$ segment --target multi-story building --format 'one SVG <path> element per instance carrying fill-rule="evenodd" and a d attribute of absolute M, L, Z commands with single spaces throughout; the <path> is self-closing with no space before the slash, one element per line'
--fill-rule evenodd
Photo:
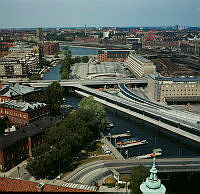
<path fill-rule="evenodd" d="M 59 120 L 53 117 L 46 117 L 44 118 L 36 121 L 27 126 L 24 126 L 20 128 L 13 132 L 8 133 L 7 135 L 3 136 L 0 137 L 0 170 L 6 171 L 15 166 L 23 160 L 27 158 L 32 156 L 32 149 L 36 147 L 41 144 L 43 140 L 41 135 L 44 130 L 45 129 L 52 126 L 54 124 L 58 124 Z"/>
<path fill-rule="evenodd" d="M 136 54 L 132 52 L 132 53 L 129 54 L 128 59 L 128 67 L 131 72 L 137 77 L 139 78 L 140 77 L 144 77 L 148 75 L 149 74 L 155 73 L 156 71 L 156 67 L 153 63 L 153 62 L 145 58 L 140 55 Z"/>
<path fill-rule="evenodd" d="M 28 77 L 27 76 L 32 73 L 33 73 L 39 61 L 39 54 L 36 54 L 32 51 L 22 51 L 18 50 L 12 52 L 6 56 L 0 59 L 0 77 L 7 78 Z"/>
<path fill-rule="evenodd" d="M 177 102 L 199 102 L 200 100 L 200 77 L 178 77 L 180 78 L 174 77 L 163 77 L 159 75 L 154 74 L 150 74 L 148 77 L 148 87 L 147 85 L 148 90 L 152 96 L 156 101 Z"/>
<path fill-rule="evenodd" d="M 55 55 L 58 51 L 59 53 L 60 48 L 59 47 L 59 43 L 57 42 L 45 42 L 43 45 L 43 51 L 44 55 Z"/>
<path fill-rule="evenodd" d="M 106 49 L 104 50 L 99 50 L 98 52 L 98 56 L 97 56 L 99 61 L 102 62 L 125 62 L 127 60 L 129 53 L 134 51 L 135 50 L 123 49 Z"/>
<path fill-rule="evenodd" d="M 23 85 L 21 85 L 18 83 L 17 83 L 13 85 L 1 85 L 0 83 L 0 103 L 7 102 L 13 100 L 20 100 L 30 102 L 36 102 L 41 100 L 41 96 L 42 90 L 40 89 L 36 89 L 32 87 Z"/>
<path fill-rule="evenodd" d="M 10 100 L 12 101 L 1 103 L 0 106 L 0 115 L 2 118 L 6 117 L 9 119 L 10 123 L 14 124 L 16 126 L 22 126 L 26 125 L 31 122 L 32 122 L 37 119 L 47 115 L 49 114 L 49 107 L 44 103 L 38 103 L 40 102 L 34 103 L 29 103 L 24 101 Z"/>

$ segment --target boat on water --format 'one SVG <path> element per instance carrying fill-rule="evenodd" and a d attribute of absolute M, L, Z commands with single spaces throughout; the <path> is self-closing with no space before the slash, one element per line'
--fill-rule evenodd
<path fill-rule="evenodd" d="M 131 132 L 129 131 L 125 132 L 127 133 L 116 134 L 112 134 L 111 136 L 110 132 L 107 136 L 108 137 L 110 137 L 114 139 L 126 137 L 130 137 L 131 136 Z"/>
<path fill-rule="evenodd" d="M 142 141 L 138 138 L 130 138 L 128 139 L 124 139 L 116 143 L 118 145 L 124 145 L 134 143 Z"/>
<path fill-rule="evenodd" d="M 135 146 L 140 145 L 147 144 L 148 143 L 147 140 L 141 140 L 138 138 L 132 138 L 128 139 L 125 139 L 121 141 L 116 143 L 116 147 L 119 148 L 123 148 Z"/>
<path fill-rule="evenodd" d="M 147 154 L 135 157 L 138 159 L 142 159 L 151 158 L 155 156 L 161 156 L 162 154 L 162 149 L 159 148 L 155 149 L 154 149 L 152 153 Z"/>

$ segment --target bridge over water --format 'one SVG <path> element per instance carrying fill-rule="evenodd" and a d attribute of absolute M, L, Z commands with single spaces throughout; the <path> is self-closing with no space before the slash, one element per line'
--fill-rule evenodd
<path fill-rule="evenodd" d="M 148 104 L 141 102 L 131 100 L 126 98 L 122 98 L 106 93 L 98 91 L 94 89 L 89 88 L 85 86 L 77 85 L 75 91 L 77 93 L 83 96 L 90 96 L 90 95 L 94 96 L 94 99 L 100 102 L 105 105 L 117 110 L 125 113 L 138 119 L 154 125 L 166 130 L 174 134 L 179 135 L 183 137 L 191 140 L 197 143 L 200 143 L 200 130 L 197 122 L 199 119 L 199 115 L 194 113 L 186 112 L 181 112 L 172 108 L 161 106 Z"/>

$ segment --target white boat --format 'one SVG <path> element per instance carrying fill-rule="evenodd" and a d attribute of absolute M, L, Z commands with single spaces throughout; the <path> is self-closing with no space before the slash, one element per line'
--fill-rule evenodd
<path fill-rule="evenodd" d="M 152 153 L 144 155 L 138 156 L 135 158 L 140 159 L 151 158 L 155 156 L 161 156 L 162 155 L 162 151 L 159 147 L 158 149 L 154 149 Z"/>
<path fill-rule="evenodd" d="M 128 144 L 121 144 L 116 146 L 116 147 L 122 149 L 120 148 L 124 148 L 136 146 L 146 144 L 148 143 L 147 140 L 141 140 L 141 141 L 126 143 Z"/>

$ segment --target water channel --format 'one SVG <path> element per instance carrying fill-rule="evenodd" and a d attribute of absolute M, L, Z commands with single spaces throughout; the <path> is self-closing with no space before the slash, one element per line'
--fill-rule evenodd
<path fill-rule="evenodd" d="M 154 127 L 146 126 L 142 124 L 138 124 L 133 120 L 115 111 L 116 110 L 107 109 L 107 116 L 109 120 L 112 120 L 114 127 L 110 132 L 114 134 L 125 132 L 128 130 L 131 132 L 133 137 L 137 137 L 141 139 L 146 139 L 148 142 L 148 144 L 128 148 L 128 157 L 132 157 L 144 154 L 151 153 L 153 149 L 157 148 L 161 148 L 163 152 L 163 157 L 196 157 L 200 155 L 199 151 L 193 147 L 192 142 L 187 142 L 187 144 L 180 139 L 173 138 L 163 134 L 162 132 L 157 131 Z M 44 75 L 43 79 L 48 80 L 60 80 L 60 75 L 59 71 L 60 65 L 57 65 Z M 66 103 L 71 105 L 75 108 L 78 108 L 77 104 L 78 104 L 81 98 L 75 95 L 71 95 L 66 97 L 67 101 Z M 126 158 L 127 156 L 125 152 L 127 148 L 121 150 L 122 155 Z M 83 50 L 83 48 L 80 49 Z M 88 48 L 87 51 L 88 53 Z"/>

